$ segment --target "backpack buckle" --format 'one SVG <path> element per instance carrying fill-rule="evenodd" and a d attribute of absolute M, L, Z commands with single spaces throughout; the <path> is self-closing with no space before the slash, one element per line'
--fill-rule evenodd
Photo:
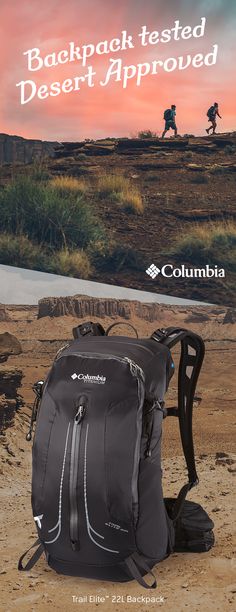
<path fill-rule="evenodd" d="M 152 334 L 151 338 L 159 342 L 168 337 L 168 333 L 165 329 L 161 328 L 157 330 Z"/>
<path fill-rule="evenodd" d="M 76 339 L 87 336 L 87 335 L 92 336 L 98 336 L 105 335 L 105 331 L 102 326 L 101 324 L 97 323 L 98 324 L 91 322 L 86 322 L 84 323 L 79 325 L 72 330 L 74 339 Z"/>
<path fill-rule="evenodd" d="M 42 388 L 44 383 L 45 382 L 40 380 L 35 383 L 34 384 L 32 388 L 34 392 L 37 397 L 37 398 L 41 399 L 42 395 Z"/>

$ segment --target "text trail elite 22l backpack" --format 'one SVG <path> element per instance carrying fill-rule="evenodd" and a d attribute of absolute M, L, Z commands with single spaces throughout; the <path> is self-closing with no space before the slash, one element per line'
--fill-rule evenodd
<path fill-rule="evenodd" d="M 174 550 L 176 531 L 179 550 L 207 550 L 213 545 L 212 522 L 199 505 L 184 501 L 187 493 L 198 481 L 195 464 L 192 431 L 192 412 L 195 390 L 204 355 L 204 343 L 198 335 L 187 330 L 177 328 L 159 329 L 150 338 L 140 339 L 122 336 L 107 336 L 112 326 L 105 332 L 102 326 L 90 322 L 73 329 L 75 339 L 58 353 L 46 380 L 35 385 L 36 399 L 27 440 L 31 438 L 33 423 L 38 413 L 33 445 L 32 508 L 38 532 L 37 549 L 25 566 L 21 563 L 28 551 L 21 557 L 18 567 L 26 570 L 31 569 L 44 550 L 49 567 L 62 574 L 122 582 L 135 579 L 145 588 L 156 588 L 156 580 L 150 569 Z M 161 435 L 163 418 L 168 415 L 178 416 L 181 438 L 188 471 L 188 482 L 181 489 L 176 499 L 163 500 L 161 462 Z M 164 409 L 164 398 L 174 371 L 174 365 L 170 350 L 177 342 L 181 343 L 178 383 L 178 408 Z M 153 581 L 149 584 L 143 576 L 151 572 Z M 183 532 L 185 541 L 180 547 Z"/>

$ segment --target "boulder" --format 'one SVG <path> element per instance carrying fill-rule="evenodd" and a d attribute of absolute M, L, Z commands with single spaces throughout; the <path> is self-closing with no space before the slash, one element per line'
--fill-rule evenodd
<path fill-rule="evenodd" d="M 193 311 L 185 320 L 186 323 L 202 323 L 210 320 L 210 315 L 209 317 L 206 313 L 195 311 L 197 312 Z"/>
<path fill-rule="evenodd" d="M 0 373 L 0 434 L 8 427 L 14 425 L 14 419 L 16 411 L 23 405 L 23 401 L 21 396 L 19 395 L 18 391 L 21 386 L 23 375 L 21 370 L 1 370 Z"/>
<path fill-rule="evenodd" d="M 8 332 L 3 332 L 5 333 L 0 334 L 0 362 L 6 361 L 10 354 L 11 355 L 17 355 L 22 353 L 22 348 L 20 343 L 18 339 L 12 334 Z"/>
<path fill-rule="evenodd" d="M 229 308 L 226 312 L 226 313 L 223 320 L 223 324 L 232 324 L 236 323 L 236 309 L 232 308 Z"/>

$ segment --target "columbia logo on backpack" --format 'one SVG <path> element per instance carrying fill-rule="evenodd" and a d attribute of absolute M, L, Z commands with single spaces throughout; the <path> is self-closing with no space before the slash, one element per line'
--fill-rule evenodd
<path fill-rule="evenodd" d="M 173 550 L 201 552 L 210 549 L 214 542 L 213 523 L 200 505 L 185 500 L 189 490 L 198 483 L 192 435 L 192 414 L 195 390 L 204 355 L 204 341 L 193 332 L 178 328 L 159 329 L 149 338 L 140 339 L 131 337 L 108 335 L 111 328 L 121 323 L 111 325 L 106 332 L 101 325 L 89 322 L 73 329 L 74 340 L 59 352 L 46 379 L 33 386 L 36 394 L 27 440 L 31 440 L 34 423 L 37 419 L 33 445 L 32 496 L 32 508 L 38 532 L 38 538 L 33 547 L 38 547 L 24 567 L 22 561 L 29 551 L 19 559 L 18 570 L 30 570 L 44 551 L 49 566 L 61 574 L 121 582 L 136 579 L 144 588 L 156 588 L 156 579 L 151 570 L 159 562 L 166 558 Z M 182 443 L 188 471 L 188 481 L 181 489 L 176 499 L 163 499 L 161 475 L 161 441 L 162 421 L 167 416 L 174 416 L 178 418 Z M 164 397 L 175 369 L 170 349 L 178 342 L 182 343 L 178 377 L 178 407 L 165 409 Z M 93 385 L 96 378 L 104 378 L 106 384 Z M 151 581 L 144 577 L 151 573 Z"/>

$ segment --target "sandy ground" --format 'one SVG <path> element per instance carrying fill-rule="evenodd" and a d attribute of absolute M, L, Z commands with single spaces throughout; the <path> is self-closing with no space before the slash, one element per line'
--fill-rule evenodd
<path fill-rule="evenodd" d="M 234 409 L 236 393 L 234 372 L 236 359 L 235 325 L 223 325 L 212 320 L 194 327 L 206 338 L 206 357 L 197 392 L 202 398 L 202 404 L 195 410 L 194 421 L 195 444 L 200 485 L 188 497 L 202 504 L 215 522 L 216 545 L 208 554 L 175 554 L 154 568 L 158 583 L 157 591 L 146 591 L 132 581 L 124 585 L 59 576 L 48 568 L 43 557 L 30 573 L 18 573 L 17 568 L 18 558 L 35 540 L 35 529 L 30 507 L 31 479 L 31 445 L 25 441 L 29 411 L 26 405 L 17 415 L 14 427 L 9 428 L 0 439 L 1 474 L 0 487 L 0 541 L 2 550 L 0 564 L 0 609 L 6 612 L 41 612 L 45 610 L 111 610 L 115 612 L 132 610 L 140 612 L 154 611 L 162 607 L 165 611 L 183 610 L 200 611 L 221 611 L 235 610 L 236 585 L 234 581 L 236 564 L 233 559 L 234 541 L 233 529 L 235 520 L 235 498 L 236 456 L 233 452 L 233 427 L 236 423 Z M 25 375 L 21 393 L 29 407 L 32 403 L 31 383 L 44 376 L 56 351 L 71 335 L 71 327 L 79 322 L 71 317 L 36 320 L 35 313 L 24 310 L 12 315 L 12 322 L 0 323 L 0 333 L 7 330 L 16 334 L 22 344 L 24 354 L 10 357 L 0 368 L 21 367 Z M 163 454 L 164 491 L 166 495 L 175 495 L 185 480 L 185 471 L 179 439 L 177 424 L 173 418 L 164 422 Z M 155 323 L 138 321 L 139 331 L 145 336 L 155 328 Z M 183 320 L 185 315 L 176 310 L 168 314 L 174 324 Z M 176 388 L 175 380 L 167 401 L 173 404 Z M 144 600 L 152 597 L 157 598 L 153 603 Z M 218 453 L 225 455 L 219 459 Z M 91 597 L 93 601 L 85 601 Z"/>

